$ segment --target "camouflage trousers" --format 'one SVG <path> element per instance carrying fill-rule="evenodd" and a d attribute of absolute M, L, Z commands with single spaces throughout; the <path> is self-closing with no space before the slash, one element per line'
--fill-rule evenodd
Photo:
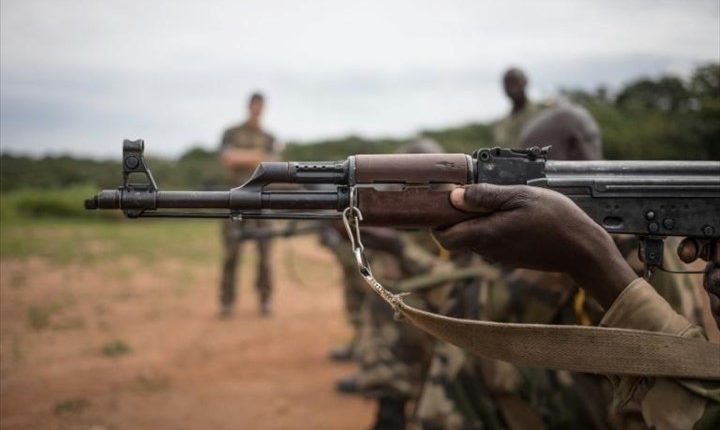
<path fill-rule="evenodd" d="M 367 291 L 367 287 L 365 283 L 359 275 L 354 255 L 350 247 L 349 243 L 345 241 L 335 229 L 331 228 L 327 228 L 320 232 L 320 243 L 331 251 L 334 255 L 342 270 L 343 287 L 344 309 L 346 317 L 354 332 L 353 339 L 357 339 L 360 328 L 360 311 Z"/>
<path fill-rule="evenodd" d="M 559 428 L 608 429 L 613 428 L 608 418 L 609 385 L 603 377 L 540 369 L 520 369 L 508 363 L 473 356 L 450 344 L 438 342 L 418 406 L 415 420 L 417 428 L 429 430 L 442 429 L 453 430 L 480 429 L 528 429 Z"/>
<path fill-rule="evenodd" d="M 406 322 L 395 320 L 392 308 L 374 292 L 367 288 L 360 312 L 360 330 L 356 350 L 356 357 L 359 368 L 357 375 L 359 390 L 366 396 L 375 398 L 388 397 L 414 401 L 419 396 L 432 353 L 433 338 Z"/>
<path fill-rule="evenodd" d="M 268 222 L 264 220 L 245 220 L 241 222 L 228 221 L 222 222 L 222 238 L 224 250 L 220 288 L 220 303 L 224 306 L 233 306 L 236 296 L 236 278 L 238 261 L 242 258 L 243 238 L 243 232 L 261 227 L 268 228 Z M 253 239 L 257 247 L 257 268 L 256 287 L 260 301 L 264 303 L 269 300 L 272 292 L 272 280 L 270 266 L 270 259 L 271 239 Z"/>
<path fill-rule="evenodd" d="M 363 395 L 374 398 L 389 397 L 404 399 L 417 398 L 430 357 L 433 342 L 429 336 L 407 323 L 395 320 L 391 307 L 372 291 L 359 274 L 354 255 L 346 242 L 339 242 L 332 246 L 334 242 L 325 237 L 322 242 L 333 251 L 343 269 L 345 309 L 348 320 L 355 330 L 354 357 L 358 365 L 356 376 L 359 390 Z M 367 250 L 368 257 L 375 263 L 375 274 L 381 278 L 398 279 L 401 275 L 397 260 L 381 251 Z"/>
<path fill-rule="evenodd" d="M 603 378 L 542 369 L 524 369 L 504 362 L 477 357 L 445 342 L 437 342 L 434 347 L 432 359 L 416 411 L 415 424 L 417 428 L 426 430 L 443 429 L 499 429 L 570 428 L 601 429 L 611 428 L 607 415 L 609 385 Z M 517 278 L 511 282 L 505 278 L 491 282 L 477 279 L 456 284 L 452 287 L 442 313 L 454 317 L 470 319 L 485 319 L 489 316 L 497 317 L 508 309 L 515 311 L 513 294 L 525 292 L 525 300 L 561 306 L 553 290 L 545 296 L 518 285 L 508 287 L 507 283 L 518 284 Z M 525 308 L 524 312 L 533 316 L 558 314 L 549 310 L 542 312 Z M 495 312 L 488 312 L 490 307 L 495 308 Z"/>

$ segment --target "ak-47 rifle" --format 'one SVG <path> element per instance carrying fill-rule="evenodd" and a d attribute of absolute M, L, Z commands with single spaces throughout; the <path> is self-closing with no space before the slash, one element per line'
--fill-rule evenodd
<path fill-rule="evenodd" d="M 642 259 L 649 268 L 662 268 L 663 239 L 668 236 L 682 236 L 704 241 L 720 239 L 720 161 L 556 161 L 547 159 L 549 148 L 518 150 L 495 148 L 477 150 L 474 154 L 419 154 L 357 155 L 335 162 L 262 162 L 244 185 L 225 191 L 160 191 L 143 155 L 145 142 L 125 140 L 123 144 L 123 185 L 114 190 L 104 190 L 84 202 L 86 209 L 120 209 L 129 217 L 231 218 L 236 220 L 256 218 L 287 219 L 340 219 L 350 208 L 362 214 L 363 225 L 421 228 L 451 225 L 477 215 L 458 211 L 449 202 L 449 190 L 452 186 L 475 183 L 524 184 L 548 188 L 566 195 L 609 233 L 633 234 L 640 238 Z M 321 190 L 269 190 L 270 184 L 323 185 Z"/>
<path fill-rule="evenodd" d="M 458 211 L 451 204 L 448 192 L 457 185 L 488 183 L 506 185 L 523 184 L 548 188 L 566 195 L 608 232 L 637 235 L 641 241 L 640 255 L 649 270 L 662 267 L 663 239 L 667 236 L 681 236 L 695 239 L 699 249 L 715 247 L 720 236 L 720 161 L 556 161 L 547 159 L 548 148 L 513 150 L 498 148 L 480 149 L 472 155 L 454 154 L 355 155 L 339 162 L 262 162 L 245 185 L 225 191 L 160 191 L 143 157 L 144 142 L 125 140 L 123 150 L 123 184 L 119 189 L 102 191 L 85 202 L 86 209 L 121 209 L 128 217 L 251 218 L 316 219 L 342 219 L 347 230 L 360 273 L 369 285 L 402 316 L 429 333 L 477 354 L 525 366 L 617 375 L 664 376 L 720 380 L 717 364 L 720 347 L 707 341 L 653 332 L 597 327 L 502 323 L 449 318 L 419 310 L 403 302 L 401 295 L 390 292 L 373 277 L 361 240 L 359 224 L 398 227 L 443 227 L 480 215 Z M 293 190 L 272 190 L 272 184 L 294 184 Z M 131 182 L 131 176 L 143 175 L 142 182 Z M 322 188 L 310 190 L 299 189 L 304 184 Z"/>

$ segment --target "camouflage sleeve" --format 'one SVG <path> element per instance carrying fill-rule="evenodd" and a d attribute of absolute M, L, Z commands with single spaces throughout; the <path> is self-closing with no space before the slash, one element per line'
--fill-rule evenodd
<path fill-rule="evenodd" d="M 610 377 L 614 390 L 614 401 L 616 408 L 635 400 L 640 406 L 644 420 L 649 427 L 660 429 L 691 429 L 720 428 L 720 382 L 708 381 L 642 377 L 619 377 Z M 642 278 L 638 278 L 627 287 L 614 302 L 601 321 L 602 326 L 643 330 L 676 334 L 685 337 L 707 338 L 702 330 L 674 311 L 666 301 Z"/>

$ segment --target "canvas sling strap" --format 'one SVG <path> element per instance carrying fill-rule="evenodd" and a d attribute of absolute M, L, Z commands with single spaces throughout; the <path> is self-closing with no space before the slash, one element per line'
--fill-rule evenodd
<path fill-rule="evenodd" d="M 451 318 L 417 309 L 404 303 L 401 297 L 407 293 L 394 294 L 387 290 L 374 278 L 361 241 L 359 223 L 363 215 L 352 205 L 343 212 L 343 220 L 351 242 L 361 275 L 374 291 L 393 307 L 398 317 L 403 318 L 432 335 L 477 355 L 513 363 L 521 366 L 546 368 L 598 374 L 652 376 L 720 380 L 720 346 L 704 340 L 648 331 L 614 328 L 580 326 L 506 323 Z"/>

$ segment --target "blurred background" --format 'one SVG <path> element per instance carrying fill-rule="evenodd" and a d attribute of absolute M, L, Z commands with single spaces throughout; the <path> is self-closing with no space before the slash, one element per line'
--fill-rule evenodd
<path fill-rule="evenodd" d="M 596 2 L 568 0 L 486 2 L 482 1 L 210 1 L 0 1 L 0 310 L 0 428 L 367 428 L 373 406 L 363 399 L 335 394 L 332 383 L 353 366 L 327 363 L 326 349 L 351 335 L 342 313 L 342 273 L 331 254 L 309 235 L 276 241 L 271 258 L 276 280 L 274 315 L 270 319 L 258 317 L 251 292 L 253 253 L 242 260 L 238 310 L 230 321 L 216 318 L 217 290 L 222 252 L 217 222 L 125 221 L 115 214 L 85 213 L 80 201 L 98 189 L 119 186 L 122 138 L 145 138 L 146 152 L 161 189 L 207 189 L 232 185 L 231 175 L 219 165 L 218 150 L 224 129 L 245 119 L 248 95 L 260 90 L 266 97 L 262 123 L 285 148 L 280 156 L 292 160 L 340 159 L 355 153 L 392 152 L 419 136 L 431 137 L 447 150 L 467 152 L 494 144 L 493 125 L 511 111 L 500 80 L 507 67 L 522 67 L 528 78 L 528 98 L 539 103 L 574 102 L 588 109 L 600 126 L 607 159 L 720 159 L 720 4 L 715 0 L 684 2 L 637 0 Z"/>

